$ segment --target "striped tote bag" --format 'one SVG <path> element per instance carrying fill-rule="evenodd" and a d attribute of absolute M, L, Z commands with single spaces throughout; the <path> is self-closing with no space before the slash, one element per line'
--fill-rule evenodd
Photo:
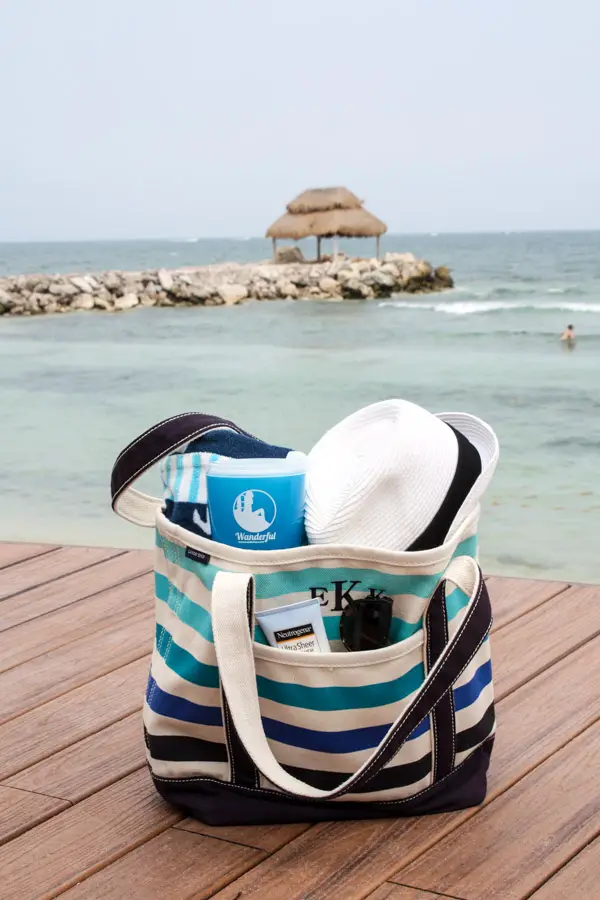
<path fill-rule="evenodd" d="M 113 509 L 131 521 L 156 528 L 156 635 L 144 707 L 144 724 L 148 763 L 156 788 L 165 799 L 208 824 L 258 824 L 440 813 L 476 805 L 484 799 L 495 725 L 489 634 L 492 618 L 487 590 L 476 560 L 478 508 L 472 512 L 446 545 L 419 552 L 378 551 L 328 545 L 310 545 L 282 551 L 251 551 L 225 546 L 191 532 L 166 518 L 162 501 L 140 493 L 131 486 L 146 469 L 212 428 L 223 427 L 223 420 L 198 414 L 188 414 L 158 424 L 127 447 L 116 461 L 112 479 Z M 254 612 L 312 597 L 319 597 L 332 652 L 308 654 L 269 646 L 254 621 Z M 342 608 L 354 598 L 382 595 L 393 598 L 392 644 L 379 650 L 346 652 L 339 639 Z"/>

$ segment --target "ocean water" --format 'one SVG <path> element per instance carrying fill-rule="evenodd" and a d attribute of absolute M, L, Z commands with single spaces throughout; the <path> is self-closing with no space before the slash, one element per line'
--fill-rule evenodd
<path fill-rule="evenodd" d="M 58 317 L 0 318 L 0 392 L 3 426 L 0 447 L 0 540 L 25 540 L 150 547 L 153 535 L 119 520 L 109 509 L 109 475 L 116 454 L 137 434 L 164 417 L 187 410 L 212 412 L 232 419 L 260 437 L 307 451 L 327 428 L 362 405 L 397 395 L 436 410 L 465 410 L 485 418 L 498 431 L 502 459 L 483 507 L 481 557 L 487 572 L 600 582 L 600 556 L 596 551 L 600 505 L 600 233 L 539 234 L 388 236 L 383 249 L 409 250 L 454 270 L 456 289 L 442 294 L 365 302 L 261 302 L 233 308 L 143 309 L 121 315 L 79 313 Z M 98 271 L 110 268 L 135 269 L 267 258 L 269 242 L 258 240 L 0 245 L 0 272 Z M 557 340 L 567 323 L 574 323 L 578 341 L 571 351 Z M 142 489 L 158 491 L 158 472 L 145 476 Z M 371 254 L 369 242 L 352 242 L 349 252 Z"/>

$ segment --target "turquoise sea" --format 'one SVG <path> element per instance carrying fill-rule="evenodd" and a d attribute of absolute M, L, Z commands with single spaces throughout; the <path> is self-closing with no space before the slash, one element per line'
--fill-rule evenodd
<path fill-rule="evenodd" d="M 307 450 L 329 426 L 362 405 L 392 396 L 405 397 L 434 410 L 466 410 L 487 419 L 498 432 L 502 459 L 486 501 L 482 523 L 482 560 L 489 572 L 600 582 L 600 557 L 595 551 L 600 518 L 600 233 L 386 236 L 383 249 L 407 250 L 453 269 L 457 288 L 444 294 L 377 301 L 340 303 L 262 302 L 233 308 L 143 309 L 121 315 L 80 313 L 58 317 L 0 318 L 0 390 L 2 418 L 0 449 L 0 540 L 25 540 L 149 547 L 153 537 L 118 519 L 110 512 L 108 486 L 113 458 L 134 435 L 168 415 L 193 409 L 227 416 L 258 436 Z M 197 240 L 0 245 L 0 274 L 27 272 L 67 272 L 173 267 L 229 260 L 257 260 L 269 257 L 270 244 L 260 239 Z M 574 324 L 578 341 L 571 351 L 557 340 L 568 322 Z M 355 254 L 372 254 L 370 243 L 356 241 L 344 248 Z M 144 488 L 157 491 L 157 473 L 146 478 Z"/>

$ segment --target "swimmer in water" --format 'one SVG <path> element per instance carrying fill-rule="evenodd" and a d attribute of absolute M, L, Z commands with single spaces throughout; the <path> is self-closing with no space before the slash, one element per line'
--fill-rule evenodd
<path fill-rule="evenodd" d="M 573 346 L 575 341 L 574 327 L 570 323 L 566 329 L 561 336 L 560 340 L 567 343 L 568 346 Z"/>

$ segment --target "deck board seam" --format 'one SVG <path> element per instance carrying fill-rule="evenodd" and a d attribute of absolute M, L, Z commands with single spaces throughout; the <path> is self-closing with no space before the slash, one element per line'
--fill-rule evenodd
<path fill-rule="evenodd" d="M 62 573 L 60 575 L 38 582 L 33 585 L 29 585 L 25 588 L 3 596 L 0 601 L 14 598 L 26 593 L 31 590 L 39 588 L 58 581 L 67 576 L 81 572 L 94 567 L 94 566 L 106 561 L 119 558 L 127 553 L 127 550 L 122 550 L 102 559 L 83 565 L 78 565 L 70 571 Z M 24 560 L 23 562 L 27 562 L 30 560 Z"/>
<path fill-rule="evenodd" d="M 35 553 L 31 557 L 26 557 L 23 559 L 19 559 L 6 563 L 0 563 L 0 571 L 10 568 L 12 566 L 21 564 L 25 562 L 31 561 L 58 551 L 62 546 L 55 546 Z"/>
<path fill-rule="evenodd" d="M 147 657 L 150 661 L 151 651 L 147 651 L 129 660 L 121 666 L 118 666 L 96 675 L 88 681 L 84 681 L 76 685 L 45 700 L 41 703 L 30 706 L 0 721 L 0 727 L 33 711 L 40 708 L 48 703 L 55 701 L 61 697 L 64 697 L 72 691 L 77 690 L 98 680 L 112 673 L 125 666 Z M 143 685 L 140 690 L 140 694 L 143 695 Z M 98 731 L 104 730 L 101 727 Z M 129 714 L 136 710 L 131 710 Z M 139 708 L 144 704 L 142 703 Z"/>
<path fill-rule="evenodd" d="M 412 890 L 419 890 L 437 897 L 443 898 L 443 900 L 469 900 L 469 898 L 463 898 L 456 895 L 450 895 L 442 893 L 430 888 L 421 888 L 423 887 L 416 888 L 412 885 L 405 884 L 397 882 L 384 881 L 379 887 L 389 884 L 395 886 L 403 887 Z M 364 900 L 369 900 L 370 894 L 369 894 Z M 379 888 L 375 889 L 379 891 Z"/>
<path fill-rule="evenodd" d="M 492 632 L 490 633 L 496 634 L 509 625 L 526 616 L 533 612 L 538 610 L 547 603 L 555 599 L 559 596 L 572 588 L 576 588 L 580 585 L 574 585 L 566 582 L 562 587 L 550 596 L 546 598 L 539 603 L 517 614 L 512 618 L 508 619 L 497 626 L 497 628 L 492 627 Z M 494 612 L 492 601 L 492 616 Z"/>
<path fill-rule="evenodd" d="M 12 777 L 44 760 L 48 759 L 60 752 L 94 735 L 98 734 L 107 728 L 131 716 L 141 712 L 143 707 L 143 700 L 139 706 L 119 716 L 110 722 L 95 730 L 86 733 L 84 737 L 80 737 L 70 743 L 66 744 L 61 748 L 41 757 L 30 763 L 23 768 L 13 772 L 4 779 L 12 778 Z M 112 672 L 117 672 L 137 661 L 132 660 L 112 670 Z M 13 721 L 18 718 L 29 714 L 31 710 L 21 712 L 9 721 Z M 80 685 L 72 688 L 64 694 L 59 695 L 65 697 L 69 692 L 76 691 L 86 685 Z M 35 709 L 40 709 L 45 705 L 54 702 L 57 698 L 53 698 L 48 700 Z M 143 691 L 144 687 L 143 684 L 139 695 L 143 697 Z M 99 679 L 91 679 L 93 681 Z"/>
<path fill-rule="evenodd" d="M 568 744 L 577 739 L 586 731 L 594 727 L 600 719 L 600 714 L 595 719 L 575 733 L 545 756 L 537 758 L 528 769 L 502 786 L 500 790 L 492 796 L 487 796 L 480 806 L 464 810 L 462 818 L 441 835 L 430 841 L 425 842 L 414 856 L 410 854 L 403 860 L 401 866 L 396 870 L 399 874 L 404 868 L 413 863 L 447 837 L 466 823 L 470 821 L 481 811 L 487 808 L 499 798 L 537 770 L 540 766 L 546 763 L 553 756 L 565 748 Z M 413 889 L 428 890 L 424 888 L 417 888 L 413 885 L 401 885 Z M 396 873 L 386 876 L 388 881 L 394 878 Z"/>
<path fill-rule="evenodd" d="M 84 595 L 73 600 L 55 609 L 48 610 L 21 622 L 18 622 L 2 630 L 2 634 L 8 632 L 25 624 L 43 619 L 45 616 L 55 614 L 61 610 L 69 608 L 75 604 L 92 598 L 98 596 L 104 592 L 112 590 L 138 578 L 143 577 L 153 572 L 151 564 L 148 569 L 121 579 L 108 586 Z M 95 562 L 85 568 L 92 568 L 118 558 L 131 551 L 125 551 L 117 556 Z M 34 590 L 43 585 L 35 585 L 8 597 L 4 597 L 0 601 L 24 594 Z M 81 569 L 61 576 L 57 580 L 85 570 Z"/>
<path fill-rule="evenodd" d="M 201 831 L 194 830 L 183 827 L 179 822 L 177 825 L 170 826 L 176 830 L 184 831 L 187 833 L 200 835 L 205 837 L 209 837 L 230 844 L 260 851 L 270 856 L 287 846 L 294 840 L 300 837 L 307 835 L 314 826 L 312 823 L 305 831 L 298 835 L 295 835 L 275 849 L 270 851 L 267 850 L 263 847 L 259 847 L 252 844 L 241 842 L 228 837 L 221 837 L 215 834 L 203 835 Z"/>
<path fill-rule="evenodd" d="M 31 656 L 21 660 L 13 665 L 9 666 L 5 669 L 0 669 L 0 675 L 10 672 L 18 667 L 29 663 L 48 654 L 67 647 L 72 644 L 110 628 L 114 627 L 116 621 L 112 620 L 108 622 L 96 622 L 97 627 L 90 623 L 89 629 L 83 634 L 70 638 L 45 649 L 40 652 L 36 652 Z M 124 625 L 132 618 L 144 611 L 140 609 L 125 613 L 122 617 L 119 617 L 118 622 Z M 28 621 L 38 621 L 38 617 Z M 106 590 L 113 590 L 114 586 Z M 53 611 L 47 614 L 52 614 L 57 611 Z M 144 575 L 136 577 L 146 577 Z"/>
<path fill-rule="evenodd" d="M 20 786 L 8 785 L 2 782 L 0 786 L 10 790 L 14 790 L 29 794 L 59 801 L 68 803 L 71 808 L 75 803 L 67 798 L 60 797 L 39 791 L 32 790 Z"/>
<path fill-rule="evenodd" d="M 523 900 L 529 900 L 543 887 L 583 852 L 600 837 L 600 827 L 598 831 L 587 840 L 585 844 L 580 847 L 571 855 L 559 865 L 546 877 L 541 880 L 530 892 L 523 896 Z"/>
<path fill-rule="evenodd" d="M 499 694 L 496 698 L 496 702 L 503 700 L 510 696 L 516 691 L 520 689 L 564 660 L 600 636 L 600 628 L 591 633 L 584 639 L 568 648 L 565 652 L 553 659 L 551 664 L 543 668 L 536 671 L 530 676 L 524 680 L 516 683 L 504 692 Z"/>
<path fill-rule="evenodd" d="M 101 861 L 85 869 L 81 872 L 65 881 L 42 896 L 39 900 L 52 900 L 106 868 L 155 838 L 172 828 L 174 823 L 170 823 L 163 826 L 157 826 L 152 832 L 141 839 L 134 842 L 129 846 L 115 853 L 111 854 Z M 184 818 L 183 813 L 180 818 Z"/>

